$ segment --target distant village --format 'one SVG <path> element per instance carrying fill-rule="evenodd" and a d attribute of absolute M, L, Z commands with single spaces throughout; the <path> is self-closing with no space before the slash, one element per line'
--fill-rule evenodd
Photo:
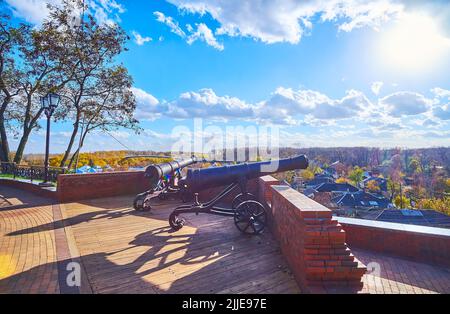
<path fill-rule="evenodd" d="M 343 164 L 337 161 L 329 165 L 317 164 L 313 166 L 321 170 L 320 174 L 316 172 L 312 178 L 306 178 L 299 173 L 292 178 L 291 186 L 300 192 L 321 204 L 333 210 L 333 215 L 338 216 L 365 219 L 389 222 L 393 222 L 426 226 L 450 228 L 450 216 L 440 212 L 430 209 L 410 209 L 414 207 L 414 201 L 407 199 L 410 203 L 406 205 L 406 198 L 400 194 L 397 198 L 394 205 L 393 196 L 388 190 L 388 180 L 384 178 L 380 170 L 374 169 L 369 172 L 357 167 L 360 172 L 357 184 L 351 184 L 347 178 L 341 176 L 339 170 Z"/>

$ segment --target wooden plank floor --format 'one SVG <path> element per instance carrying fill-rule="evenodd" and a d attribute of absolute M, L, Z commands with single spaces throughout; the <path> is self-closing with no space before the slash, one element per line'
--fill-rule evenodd
<path fill-rule="evenodd" d="M 173 202 L 157 207 L 150 213 L 139 213 L 131 209 L 132 197 L 115 197 L 61 205 L 67 217 L 65 224 L 71 228 L 90 285 L 94 293 L 300 293 L 299 289 L 279 251 L 279 247 L 269 232 L 256 236 L 247 236 L 242 234 L 235 228 L 232 218 L 208 215 L 184 215 L 188 223 L 180 230 L 174 233 L 168 226 L 167 219 L 171 211 L 177 204 Z"/>

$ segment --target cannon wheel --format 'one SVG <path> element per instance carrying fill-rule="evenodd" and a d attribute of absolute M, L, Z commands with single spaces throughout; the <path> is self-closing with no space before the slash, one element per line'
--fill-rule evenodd
<path fill-rule="evenodd" d="M 255 200 L 248 200 L 239 204 L 235 210 L 234 219 L 235 224 L 238 229 L 242 232 L 247 234 L 251 234 L 255 235 L 261 233 L 264 229 L 266 225 L 267 221 L 267 215 L 263 205 Z"/>
<path fill-rule="evenodd" d="M 185 219 L 179 217 L 177 213 L 176 212 L 172 212 L 169 217 L 169 223 L 171 227 L 174 231 L 180 230 L 184 225 L 185 223 Z"/>
<path fill-rule="evenodd" d="M 147 198 L 147 195 L 148 197 L 149 193 L 141 193 L 136 196 L 133 202 L 133 206 L 136 211 L 150 211 L 151 209 L 151 207 Z"/>
<path fill-rule="evenodd" d="M 238 205 L 247 200 L 256 199 L 256 197 L 251 193 L 240 193 L 233 199 L 232 204 L 232 209 L 235 209 Z"/>

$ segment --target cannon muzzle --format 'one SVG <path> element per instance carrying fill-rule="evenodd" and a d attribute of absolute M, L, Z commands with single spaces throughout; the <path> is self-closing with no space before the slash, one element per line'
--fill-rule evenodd
<path fill-rule="evenodd" d="M 164 176 L 172 173 L 180 169 L 193 164 L 197 162 L 197 158 L 193 155 L 192 157 L 178 161 L 173 161 L 165 163 L 150 165 L 145 170 L 145 176 L 153 182 L 157 182 Z"/>

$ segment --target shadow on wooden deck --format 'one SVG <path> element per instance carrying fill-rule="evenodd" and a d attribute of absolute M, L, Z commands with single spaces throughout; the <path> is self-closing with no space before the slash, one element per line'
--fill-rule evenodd
<path fill-rule="evenodd" d="M 74 236 L 86 277 L 84 281 L 94 293 L 283 293 L 300 293 L 299 289 L 279 251 L 278 245 L 268 232 L 258 236 L 247 236 L 238 232 L 231 218 L 206 215 L 186 215 L 187 225 L 175 233 L 168 226 L 167 217 L 178 202 L 169 202 L 157 207 L 150 213 L 137 212 L 130 208 L 132 197 L 114 197 L 64 205 L 67 215 L 66 219 L 38 226 L 40 231 L 69 227 Z M 24 282 L 52 266 L 44 264 L 0 281 L 0 292 L 5 292 L 5 286 L 12 282 Z M 12 231 L 6 236 L 20 236 L 34 233 L 37 229 L 32 227 Z M 65 285 L 64 277 L 60 273 L 58 285 Z M 23 292 L 19 288 L 10 292 Z M 60 272 L 64 272 L 64 268 L 59 267 Z"/>

